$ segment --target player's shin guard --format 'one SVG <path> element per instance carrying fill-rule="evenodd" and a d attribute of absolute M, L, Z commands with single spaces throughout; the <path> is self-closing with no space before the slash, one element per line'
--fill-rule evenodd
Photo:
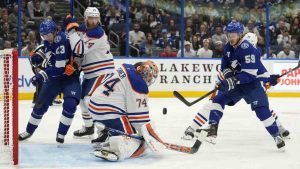
<path fill-rule="evenodd" d="M 68 131 L 72 122 L 74 115 L 76 111 L 77 102 L 76 99 L 72 98 L 66 98 L 64 99 L 62 115 L 60 121 L 57 136 L 57 142 L 62 143 L 64 142 L 64 138 Z"/>
<path fill-rule="evenodd" d="M 84 122 L 86 128 L 87 127 L 92 127 L 93 125 L 93 121 L 92 117 L 89 112 L 88 109 L 88 103 L 90 99 L 90 97 L 88 96 L 84 97 L 80 102 L 80 106 L 82 113 L 82 118 Z"/>
<path fill-rule="evenodd" d="M 279 132 L 281 136 L 285 139 L 290 139 L 290 132 L 286 129 L 284 128 L 277 115 L 274 111 L 275 110 L 271 110 L 272 116 L 274 117 L 277 124 L 279 128 Z"/>
<path fill-rule="evenodd" d="M 215 103 L 212 103 L 212 107 L 210 108 L 212 108 L 210 112 L 209 120 L 209 124 L 218 124 L 223 115 L 224 107 L 225 106 L 217 102 L 213 102 Z"/>
<path fill-rule="evenodd" d="M 19 135 L 19 139 L 20 141 L 28 139 L 34 132 L 37 128 L 44 114 L 48 109 L 49 106 L 38 104 L 37 103 L 34 107 L 29 120 L 26 128 L 26 132 L 20 133 Z"/>
<path fill-rule="evenodd" d="M 258 107 L 254 109 L 258 118 L 262 121 L 266 129 L 269 133 L 274 139 L 276 143 L 277 148 L 284 151 L 285 143 L 282 138 L 279 132 L 279 128 L 277 124 L 276 123 L 275 119 L 270 111 L 268 107 Z"/>

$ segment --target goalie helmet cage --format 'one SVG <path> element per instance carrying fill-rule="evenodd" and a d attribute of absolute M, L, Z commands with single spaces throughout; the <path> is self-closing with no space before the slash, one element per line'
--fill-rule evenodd
<path fill-rule="evenodd" d="M 18 164 L 18 55 L 16 51 L 12 49 L 5 49 L 0 51 L 0 164 Z"/>

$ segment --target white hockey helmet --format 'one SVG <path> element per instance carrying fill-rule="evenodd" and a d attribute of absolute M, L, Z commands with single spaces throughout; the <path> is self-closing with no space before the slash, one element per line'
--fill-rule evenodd
<path fill-rule="evenodd" d="M 256 34 L 250 32 L 246 34 L 245 34 L 243 38 L 243 39 L 248 41 L 249 42 L 255 47 L 257 46 L 258 39 L 256 35 Z"/>
<path fill-rule="evenodd" d="M 84 13 L 84 18 L 86 25 L 87 23 L 88 16 L 89 17 L 98 17 L 99 19 L 99 24 L 101 24 L 100 18 L 100 14 L 99 10 L 95 7 L 87 7 Z"/>

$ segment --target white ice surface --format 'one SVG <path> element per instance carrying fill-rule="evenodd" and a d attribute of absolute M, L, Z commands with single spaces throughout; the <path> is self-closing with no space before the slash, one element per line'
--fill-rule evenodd
<path fill-rule="evenodd" d="M 61 106 L 52 106 L 45 115 L 39 127 L 34 134 L 28 141 L 20 142 L 20 163 L 18 167 L 0 166 L 0 169 L 17 168 L 50 168 L 103 169 L 132 169 L 136 168 L 147 169 L 216 169 L 300 169 L 300 98 L 270 98 L 270 106 L 276 111 L 282 123 L 291 133 L 292 140 L 286 141 L 286 152 L 279 152 L 276 147 L 274 142 L 249 106 L 242 101 L 234 107 L 227 107 L 219 127 L 219 131 L 216 145 L 212 145 L 204 142 L 197 153 L 192 155 L 165 150 L 158 154 L 113 163 L 104 161 L 91 155 L 92 149 L 89 143 L 91 140 L 73 139 L 72 134 L 74 130 L 81 128 L 82 122 L 79 110 L 77 112 L 67 136 L 66 137 L 64 147 L 58 148 L 55 141 L 56 134 L 61 113 Z M 150 108 L 151 119 L 155 122 L 157 131 L 163 140 L 174 143 L 187 145 L 191 145 L 194 142 L 181 140 L 182 133 L 189 124 L 199 108 L 207 101 L 205 100 L 191 107 L 187 107 L 177 99 L 171 99 L 151 99 L 149 104 Z M 19 128 L 20 132 L 24 131 L 32 109 L 29 101 L 20 101 L 19 124 Z M 164 106 L 169 110 L 166 115 L 161 114 Z"/>

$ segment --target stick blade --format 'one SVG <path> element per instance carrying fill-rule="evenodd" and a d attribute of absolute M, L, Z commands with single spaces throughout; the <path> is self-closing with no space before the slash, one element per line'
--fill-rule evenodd
<path fill-rule="evenodd" d="M 178 99 L 184 103 L 185 105 L 190 106 L 191 106 L 191 103 L 186 100 L 178 91 L 173 91 L 173 95 Z"/>

